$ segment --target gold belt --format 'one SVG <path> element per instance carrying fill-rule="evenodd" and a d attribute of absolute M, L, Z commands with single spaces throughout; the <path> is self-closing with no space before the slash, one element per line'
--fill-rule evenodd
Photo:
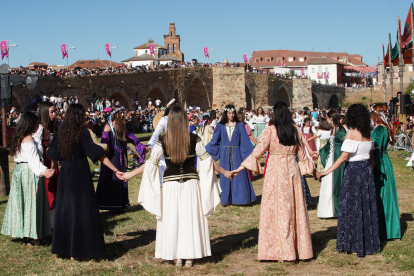
<path fill-rule="evenodd" d="M 294 155 L 294 153 L 270 153 L 270 155 L 287 155 L 285 156 L 290 155 Z"/>

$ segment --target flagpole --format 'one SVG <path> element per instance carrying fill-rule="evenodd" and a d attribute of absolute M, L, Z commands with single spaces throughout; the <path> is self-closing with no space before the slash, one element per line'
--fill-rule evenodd
<path fill-rule="evenodd" d="M 387 78 L 386 71 L 384 55 L 384 44 L 383 47 L 383 70 L 382 74 L 383 80 L 382 79 L 383 85 L 383 101 L 386 102 L 386 82 Z"/>
<path fill-rule="evenodd" d="M 9 67 L 9 38 L 7 41 L 7 59 L 8 63 L 7 63 Z"/>
<path fill-rule="evenodd" d="M 389 33 L 388 41 L 389 53 L 389 64 L 390 82 L 390 99 L 393 98 L 393 76 L 394 70 L 393 72 L 392 56 L 391 49 L 392 51 L 390 37 L 391 37 L 391 33 Z"/>
<path fill-rule="evenodd" d="M 112 52 L 110 55 L 110 67 L 112 71 Z M 111 53 L 112 48 L 112 44 L 111 42 L 109 46 L 111 46 L 109 48 Z"/>
<path fill-rule="evenodd" d="M 405 68 L 404 67 L 404 61 L 402 52 L 401 47 L 401 27 L 400 20 L 399 16 L 397 16 L 398 26 L 398 35 L 397 33 L 398 40 L 399 58 L 399 62 L 398 69 L 399 73 L 400 89 L 401 93 L 403 90 L 403 73 Z"/>

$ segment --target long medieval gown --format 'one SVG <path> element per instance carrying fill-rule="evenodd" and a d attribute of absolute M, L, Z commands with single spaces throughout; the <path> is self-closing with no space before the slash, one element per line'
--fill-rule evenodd
<path fill-rule="evenodd" d="M 261 140 L 252 153 L 241 165 L 255 172 L 261 173 L 261 167 L 258 159 L 269 147 L 269 156 L 266 173 L 263 186 L 263 193 L 261 205 L 260 218 L 258 250 L 258 260 L 265 260 L 292 261 L 298 259 L 309 259 L 313 257 L 313 251 L 310 226 L 305 198 L 301 182 L 301 172 L 309 172 L 314 166 L 312 160 L 307 158 L 302 142 L 296 146 L 283 146 L 279 141 L 275 126 L 269 126 L 263 131 Z M 300 161 L 298 165 L 295 159 L 296 152 Z"/>
<path fill-rule="evenodd" d="M 245 159 L 250 155 L 254 148 L 248 136 L 243 122 L 238 122 L 235 127 L 227 127 L 220 123 L 216 125 L 212 139 L 206 147 L 207 152 L 212 156 L 215 161 L 220 160 L 220 166 L 226 170 L 230 171 L 238 168 Z M 230 205 L 228 204 L 239 205 L 248 204 L 257 199 L 250 179 L 247 170 L 243 170 L 231 181 L 222 175 L 220 175 L 220 185 L 222 190 L 221 197 L 221 204 L 224 205 Z"/>
<path fill-rule="evenodd" d="M 342 184 L 342 180 L 345 167 L 345 161 L 333 172 L 323 178 L 322 179 L 318 207 L 317 216 L 321 218 L 329 218 L 338 217 L 339 203 L 340 192 Z M 341 148 L 347 132 L 343 129 L 337 131 L 335 135 L 330 137 L 326 145 L 320 149 L 320 159 L 325 171 L 331 167 L 342 154 Z"/>
<path fill-rule="evenodd" d="M 104 257 L 106 254 L 103 232 L 95 192 L 88 160 L 87 156 L 95 163 L 104 152 L 104 145 L 99 145 L 93 132 L 87 129 L 83 129 L 80 134 L 79 144 L 74 147 L 72 159 L 62 159 L 58 151 L 58 135 L 53 140 L 47 152 L 47 156 L 54 160 L 63 160 L 60 172 L 56 201 L 55 216 L 55 220 L 52 245 L 52 253 L 74 257 L 87 258 L 97 258 Z"/>
<path fill-rule="evenodd" d="M 128 208 L 130 205 L 128 194 L 128 182 L 118 179 L 114 172 L 103 164 L 101 164 L 101 168 L 100 175 L 96 192 L 99 210 L 119 210 Z M 124 141 L 118 140 L 111 131 L 105 131 L 102 135 L 101 143 L 106 144 L 108 148 L 108 152 L 106 154 L 108 158 L 115 167 L 122 172 L 126 172 L 127 162 L 127 151 L 126 146 L 128 142 L 133 143 L 137 152 L 140 156 L 139 162 L 142 163 L 145 159 L 144 151 L 145 147 L 133 133 L 126 131 Z"/>
<path fill-rule="evenodd" d="M 378 125 L 371 134 L 374 145 L 374 156 L 375 160 L 374 175 L 379 224 L 380 240 L 401 239 L 401 231 L 399 209 L 398 199 L 395 179 L 393 167 L 388 155 L 387 147 L 388 145 L 388 134 L 387 129 L 382 125 Z"/>

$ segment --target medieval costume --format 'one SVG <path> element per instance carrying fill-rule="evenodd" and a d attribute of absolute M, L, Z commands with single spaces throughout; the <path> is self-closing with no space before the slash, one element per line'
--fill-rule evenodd
<path fill-rule="evenodd" d="M 80 134 L 79 143 L 74 148 L 72 158 L 61 160 L 58 150 L 58 136 L 53 140 L 46 154 L 50 159 L 63 161 L 61 167 L 56 200 L 55 220 L 52 247 L 52 253 L 82 258 L 97 258 L 105 256 L 106 254 L 103 232 L 95 192 L 88 160 L 88 156 L 93 162 L 97 162 L 99 157 L 104 154 L 104 147 L 97 142 L 96 137 L 91 130 L 83 129 Z"/>
<path fill-rule="evenodd" d="M 239 122 L 234 126 L 226 126 L 220 123 L 216 125 L 212 139 L 206 147 L 207 152 L 212 156 L 215 161 L 220 160 L 220 166 L 229 171 L 239 168 L 241 164 L 250 154 L 254 148 L 246 132 L 246 129 L 243 122 Z M 256 200 L 256 198 L 252 184 L 247 171 L 243 170 L 231 181 L 222 175 L 220 177 L 220 183 L 222 191 L 221 196 L 221 205 L 227 205 L 231 204 L 233 205 L 248 204 Z"/>
<path fill-rule="evenodd" d="M 272 125 L 266 128 L 262 134 L 261 140 L 252 153 L 241 165 L 257 173 L 261 173 L 259 158 L 269 147 L 269 156 L 263 189 L 263 195 L 261 204 L 259 234 L 258 255 L 258 260 L 265 260 L 292 261 L 298 259 L 309 259 L 313 257 L 312 241 L 309 221 L 306 203 L 300 177 L 303 174 L 311 173 L 313 169 L 313 162 L 307 158 L 305 151 L 301 143 L 293 146 L 283 146 L 279 141 L 275 126 Z M 296 152 L 300 162 L 298 164 L 295 159 Z"/>
<path fill-rule="evenodd" d="M 128 194 L 128 182 L 119 179 L 112 170 L 103 164 L 101 164 L 101 168 L 100 175 L 96 192 L 99 210 L 119 210 L 127 208 L 130 206 Z M 128 142 L 133 143 L 137 152 L 140 156 L 139 163 L 144 162 L 145 158 L 144 151 L 145 147 L 134 134 L 128 131 L 125 132 L 125 140 L 120 140 L 116 137 L 111 117 L 116 113 L 125 109 L 124 107 L 120 107 L 112 112 L 108 119 L 108 123 L 111 127 L 111 131 L 105 131 L 102 135 L 101 143 L 107 145 L 108 151 L 106 154 L 111 163 L 121 172 L 125 172 L 128 164 L 127 153 L 126 147 Z"/>
<path fill-rule="evenodd" d="M 190 133 L 190 151 L 186 160 L 180 164 L 173 164 L 166 150 L 164 139 L 163 135 L 153 148 L 150 159 L 146 162 L 139 193 L 138 202 L 149 212 L 157 217 L 157 229 L 155 251 L 155 257 L 166 260 L 183 259 L 196 259 L 211 256 L 210 240 L 207 217 L 213 213 L 220 200 L 219 194 L 220 188 L 213 167 L 213 161 L 198 136 Z M 162 190 L 159 184 L 159 172 L 158 162 L 164 154 L 167 167 L 164 173 Z M 194 166 L 196 153 L 199 157 L 200 169 L 198 173 Z"/>

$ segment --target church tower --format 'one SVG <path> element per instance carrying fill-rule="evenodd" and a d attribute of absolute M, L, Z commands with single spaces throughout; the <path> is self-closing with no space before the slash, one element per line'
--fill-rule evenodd
<path fill-rule="evenodd" d="M 171 56 L 175 57 L 181 60 L 182 61 L 184 61 L 184 54 L 181 52 L 180 47 L 180 35 L 176 35 L 175 23 L 170 23 L 169 30 L 168 34 L 165 34 L 164 36 L 165 48 L 168 49 L 168 55 Z"/>

